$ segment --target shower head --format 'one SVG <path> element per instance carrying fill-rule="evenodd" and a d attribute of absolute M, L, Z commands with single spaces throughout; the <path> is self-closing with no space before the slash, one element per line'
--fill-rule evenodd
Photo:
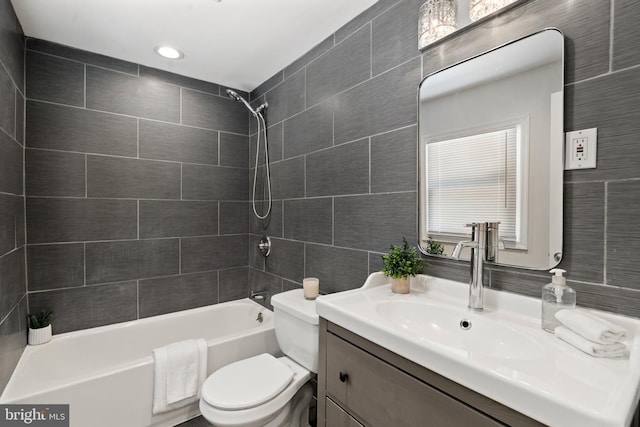
<path fill-rule="evenodd" d="M 226 92 L 228 96 L 236 101 L 240 102 L 245 105 L 246 108 L 256 117 L 258 113 L 251 106 L 247 101 L 236 92 L 230 89 L 227 89 Z"/>

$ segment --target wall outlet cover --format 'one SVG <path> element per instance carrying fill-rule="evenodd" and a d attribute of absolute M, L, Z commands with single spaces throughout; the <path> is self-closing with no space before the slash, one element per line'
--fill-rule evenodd
<path fill-rule="evenodd" d="M 583 169 L 596 167 L 597 148 L 597 128 L 591 128 L 582 130 L 567 132 L 565 139 L 565 170 Z"/>

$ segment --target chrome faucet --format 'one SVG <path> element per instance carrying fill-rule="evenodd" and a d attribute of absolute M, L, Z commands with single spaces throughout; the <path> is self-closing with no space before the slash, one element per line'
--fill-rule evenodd
<path fill-rule="evenodd" d="M 455 247 L 452 254 L 452 258 L 459 259 L 461 251 L 465 247 L 471 248 L 471 256 L 470 283 L 468 308 L 475 311 L 483 311 L 483 305 L 484 263 L 496 261 L 499 247 L 498 226 L 499 222 L 483 222 L 479 223 L 466 224 L 472 228 L 471 241 L 461 241 Z"/>

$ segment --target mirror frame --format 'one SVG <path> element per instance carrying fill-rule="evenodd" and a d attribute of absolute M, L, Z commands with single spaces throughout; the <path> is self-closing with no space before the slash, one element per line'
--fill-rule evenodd
<path fill-rule="evenodd" d="M 514 250 L 507 252 L 499 251 L 504 255 L 505 261 L 498 259 L 494 264 L 530 269 L 545 270 L 555 266 L 562 260 L 563 212 L 564 138 L 564 77 L 565 57 L 564 34 L 556 28 L 546 28 L 488 50 L 429 74 L 423 78 L 418 87 L 417 93 L 418 115 L 417 149 L 418 191 L 417 203 L 418 233 L 417 240 L 420 251 L 426 255 L 450 259 L 448 255 L 435 255 L 427 252 L 427 248 L 423 245 L 428 237 L 424 229 L 426 225 L 426 214 L 421 211 L 426 204 L 426 189 L 424 188 L 426 180 L 426 167 L 423 163 L 425 156 L 424 149 L 422 123 L 421 90 L 426 81 L 438 74 L 478 58 L 542 33 L 553 31 L 559 35 L 561 62 L 560 90 L 559 95 L 561 99 L 556 107 L 555 115 L 551 115 L 549 131 L 550 133 L 548 153 L 549 180 L 548 191 L 548 209 L 543 212 L 547 215 L 548 221 L 546 257 L 542 252 L 544 248 L 544 242 L 539 246 L 537 254 L 529 255 L 529 250 L 523 251 Z M 530 150 L 535 145 L 537 141 L 530 141 Z M 530 166 L 528 179 L 531 179 L 531 170 L 536 167 Z M 531 222 L 527 226 L 531 234 Z"/>

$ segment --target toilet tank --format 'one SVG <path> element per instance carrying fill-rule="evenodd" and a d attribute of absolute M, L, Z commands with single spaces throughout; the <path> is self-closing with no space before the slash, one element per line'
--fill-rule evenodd
<path fill-rule="evenodd" d="M 274 324 L 277 341 L 283 353 L 296 362 L 316 374 L 318 365 L 319 335 L 319 318 L 315 309 L 315 300 L 305 300 L 302 289 L 296 289 L 271 296 L 271 303 L 274 309 Z"/>

